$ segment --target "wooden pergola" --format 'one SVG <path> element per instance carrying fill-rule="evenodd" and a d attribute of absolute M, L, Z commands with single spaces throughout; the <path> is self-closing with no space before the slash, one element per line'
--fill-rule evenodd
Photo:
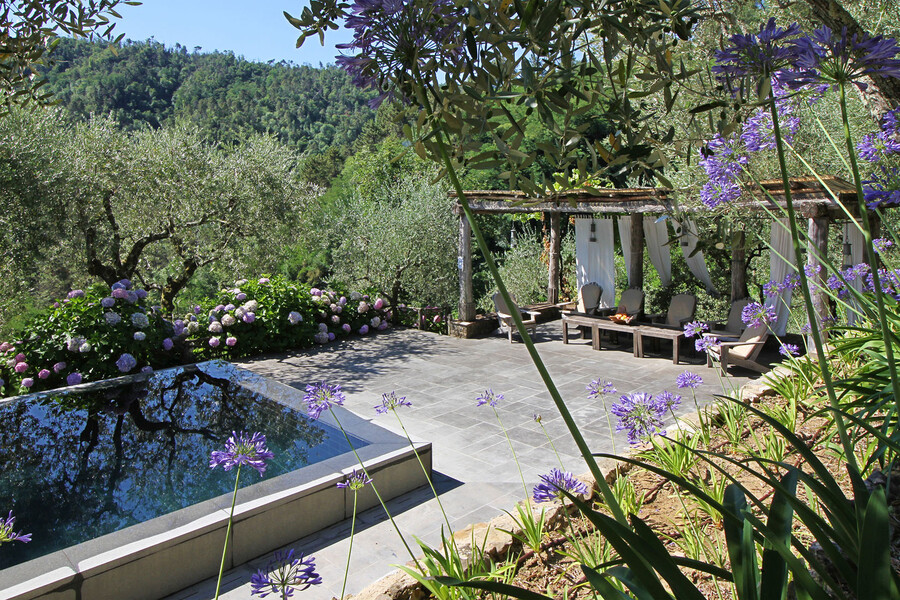
<path fill-rule="evenodd" d="M 536 202 L 521 192 L 477 191 L 465 192 L 470 207 L 475 214 L 506 214 L 539 212 L 549 216 L 550 241 L 547 301 L 553 303 L 558 302 L 560 273 L 560 215 L 575 216 L 608 215 L 631 216 L 631 245 L 628 288 L 643 288 L 644 239 L 643 216 L 676 212 L 671 190 L 663 188 L 634 188 L 630 189 L 601 189 L 570 192 L 550 200 Z M 827 254 L 829 228 L 832 223 L 860 217 L 854 186 L 841 179 L 831 176 L 821 178 L 824 185 L 814 178 L 794 178 L 790 180 L 793 203 L 797 216 L 808 220 L 807 234 L 812 246 L 807 254 L 807 264 L 820 266 Z M 459 217 L 459 252 L 458 257 L 460 290 L 459 311 L 460 321 L 472 321 L 476 318 L 472 278 L 472 254 L 471 227 L 457 200 L 453 210 Z M 729 204 L 738 210 L 756 213 L 768 212 L 782 217 L 785 206 L 785 194 L 781 179 L 760 182 L 751 195 Z M 732 240 L 732 300 L 746 296 L 746 281 L 743 231 Z M 827 296 L 813 286 L 813 299 L 821 318 L 828 314 Z M 680 212 L 688 214 L 709 211 L 705 207 L 682 208 Z M 825 271 L 823 267 L 815 277 L 824 285 Z"/>

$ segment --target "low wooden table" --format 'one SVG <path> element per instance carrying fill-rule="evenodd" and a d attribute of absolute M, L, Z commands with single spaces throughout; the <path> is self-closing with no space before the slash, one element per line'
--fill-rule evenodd
<path fill-rule="evenodd" d="M 592 346 L 594 350 L 601 350 L 601 338 L 600 334 L 601 330 L 612 331 L 634 335 L 633 348 L 634 356 L 639 356 L 640 340 L 640 335 L 639 326 L 613 322 L 605 317 L 600 317 L 578 313 L 569 313 L 563 315 L 562 319 L 563 333 L 563 343 L 568 343 L 568 330 L 569 326 L 582 326 L 591 328 L 592 336 Z"/>
<path fill-rule="evenodd" d="M 683 329 L 675 327 L 671 327 L 663 325 L 652 326 L 648 325 L 641 325 L 635 328 L 639 331 L 635 335 L 635 356 L 643 357 L 643 338 L 648 337 L 671 340 L 673 344 L 673 364 L 679 364 L 680 344 L 681 340 L 686 338 Z"/>

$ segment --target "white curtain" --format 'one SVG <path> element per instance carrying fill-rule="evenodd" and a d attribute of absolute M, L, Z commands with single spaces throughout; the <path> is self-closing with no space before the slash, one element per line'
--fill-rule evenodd
<path fill-rule="evenodd" d="M 713 293 L 715 289 L 708 271 L 702 251 L 694 252 L 699 240 L 696 234 L 696 226 L 690 219 L 686 219 L 680 224 L 676 221 L 672 220 L 676 228 L 680 227 L 682 236 L 681 246 L 687 265 L 694 276 L 702 282 L 708 292 Z M 684 242 L 688 243 L 685 247 Z"/>
<path fill-rule="evenodd" d="M 864 238 L 863 234 L 857 226 L 851 223 L 846 223 L 843 227 L 843 242 L 850 245 L 850 253 L 849 260 L 851 266 L 865 262 L 865 255 Z M 854 325 L 859 319 L 862 314 L 854 310 L 848 310 L 847 315 L 848 325 Z M 861 278 L 858 278 L 850 283 L 851 287 L 860 292 L 863 290 L 863 282 Z M 845 300 L 851 307 L 856 307 L 858 304 L 854 298 L 850 297 Z"/>
<path fill-rule="evenodd" d="M 579 287 L 590 282 L 595 282 L 602 287 L 601 307 L 615 306 L 614 232 L 612 219 L 576 218 L 575 222 L 576 240 L 576 279 Z M 595 242 L 590 241 L 590 229 L 592 222 L 595 227 Z"/>
<path fill-rule="evenodd" d="M 632 281 L 631 248 L 631 220 L 629 216 L 625 216 L 617 218 L 619 236 L 626 269 L 626 274 L 628 282 Z"/>
<path fill-rule="evenodd" d="M 797 272 L 795 254 L 787 219 L 780 219 L 772 222 L 770 237 L 770 280 L 781 283 L 788 274 Z M 775 296 L 767 297 L 765 301 L 765 305 L 774 307 L 776 312 L 776 322 L 773 330 L 775 334 L 780 336 L 785 334 L 788 323 L 792 293 L 792 289 L 785 289 Z"/>
<path fill-rule="evenodd" d="M 672 269 L 670 248 L 667 244 L 669 240 L 668 231 L 665 219 L 658 219 L 654 217 L 644 217 L 643 222 L 644 236 L 650 259 L 658 273 L 663 287 L 670 286 L 672 279 Z"/>

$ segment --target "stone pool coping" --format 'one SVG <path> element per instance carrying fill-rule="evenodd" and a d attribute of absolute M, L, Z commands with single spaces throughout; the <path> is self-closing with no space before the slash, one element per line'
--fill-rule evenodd
<path fill-rule="evenodd" d="M 0 600 L 88 600 L 108 598 L 128 598 L 132 600 L 153 600 L 218 574 L 231 503 L 231 493 L 217 497 L 0 571 Z M 353 492 L 335 486 L 360 465 L 351 451 L 271 479 L 264 479 L 239 491 L 225 569 L 238 565 L 351 516 L 353 508 Z M 357 454 L 377 483 L 379 492 L 386 501 L 428 483 L 408 440 L 338 407 L 333 408 L 342 426 L 352 435 L 368 442 Z M 301 412 L 305 412 L 301 391 L 242 369 L 249 375 L 240 385 Z M 97 389 L 148 378 L 150 374 L 141 374 L 74 386 L 78 390 Z M 358 493 L 359 511 L 375 506 L 378 502 L 370 486 Z M 415 443 L 416 449 L 430 474 L 432 460 L 430 443 Z M 332 426 L 339 427 L 332 414 L 324 413 L 320 420 Z M 196 364 L 178 368 L 187 371 L 200 370 Z"/>

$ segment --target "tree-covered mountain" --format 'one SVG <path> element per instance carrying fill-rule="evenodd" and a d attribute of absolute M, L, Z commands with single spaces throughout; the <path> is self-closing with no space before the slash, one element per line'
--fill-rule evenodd
<path fill-rule="evenodd" d="M 283 142 L 304 153 L 319 153 L 331 147 L 346 147 L 356 139 L 363 127 L 375 115 L 367 104 L 373 93 L 357 89 L 342 70 L 332 66 L 317 68 L 289 63 L 260 63 L 248 61 L 229 53 L 210 53 L 190 52 L 180 44 L 171 49 L 153 40 L 112 45 L 62 38 L 53 55 L 55 64 L 44 73 L 58 101 L 75 116 L 85 118 L 92 114 L 110 114 L 127 130 L 159 126 L 179 120 L 186 120 L 197 125 L 211 140 L 224 144 L 238 143 L 255 133 L 273 133 Z"/>

